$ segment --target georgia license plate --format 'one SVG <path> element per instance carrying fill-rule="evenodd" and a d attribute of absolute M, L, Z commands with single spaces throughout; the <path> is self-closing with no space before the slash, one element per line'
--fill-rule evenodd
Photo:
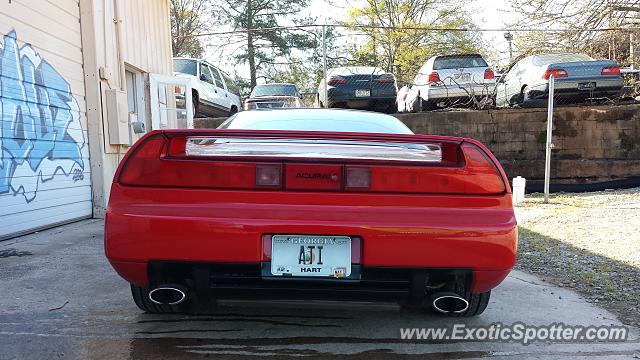
<path fill-rule="evenodd" d="M 592 90 L 596 88 L 596 83 L 594 82 L 585 82 L 583 83 L 578 83 L 578 90 Z"/>
<path fill-rule="evenodd" d="M 355 96 L 358 97 L 370 97 L 370 90 L 368 89 L 356 89 L 355 92 Z"/>
<path fill-rule="evenodd" d="M 301 276 L 345 278 L 351 275 L 351 238 L 347 236 L 321 236 L 299 235 L 274 235 L 272 239 L 271 274 L 275 276 Z"/>

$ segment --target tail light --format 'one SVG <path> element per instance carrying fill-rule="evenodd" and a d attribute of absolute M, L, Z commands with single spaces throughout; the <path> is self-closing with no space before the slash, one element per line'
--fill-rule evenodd
<path fill-rule="evenodd" d="M 427 82 L 430 84 L 440 82 L 440 78 L 438 73 L 437 72 L 433 72 L 428 75 L 428 77 Z"/>
<path fill-rule="evenodd" d="M 344 77 L 337 75 L 333 75 L 335 76 L 331 76 L 327 84 L 331 86 L 334 86 L 343 85 L 347 83 L 346 79 Z"/>
<path fill-rule="evenodd" d="M 554 78 L 563 78 L 568 77 L 568 73 L 566 70 L 560 69 L 547 69 L 543 75 L 543 79 L 549 79 L 552 74 Z"/>
<path fill-rule="evenodd" d="M 487 68 L 484 72 L 484 79 L 494 79 L 495 77 L 495 75 L 492 69 L 491 68 Z"/>
<path fill-rule="evenodd" d="M 377 80 L 378 83 L 393 83 L 395 82 L 395 78 L 392 74 L 386 73 L 381 75 L 380 75 Z"/>
<path fill-rule="evenodd" d="M 138 142 L 126 156 L 117 173 L 116 181 L 125 186 L 219 189 L 233 189 L 285 191 L 314 191 L 437 194 L 499 194 L 509 190 L 494 158 L 480 145 L 472 142 L 446 139 L 438 144 L 442 155 L 440 161 L 428 162 L 340 160 L 336 158 L 333 163 L 302 162 L 298 159 L 274 158 L 259 159 L 250 155 L 217 155 L 209 153 L 198 155 L 189 155 L 186 144 L 192 138 L 175 132 L 159 132 L 150 134 Z M 195 139 L 215 142 L 219 138 L 199 135 Z M 386 141 L 389 135 L 381 135 Z M 367 134 L 368 138 L 377 135 Z"/>
<path fill-rule="evenodd" d="M 464 159 L 464 167 L 422 167 L 396 166 L 346 167 L 346 177 L 345 191 L 362 191 L 386 193 L 439 193 L 462 194 L 498 194 L 507 191 L 502 175 L 491 159 L 487 156 L 485 152 L 475 145 L 470 143 L 462 143 L 461 148 Z"/>
<path fill-rule="evenodd" d="M 620 67 L 618 66 L 608 66 L 603 68 L 601 72 L 601 75 L 606 75 L 604 76 L 611 75 L 621 75 Z"/>

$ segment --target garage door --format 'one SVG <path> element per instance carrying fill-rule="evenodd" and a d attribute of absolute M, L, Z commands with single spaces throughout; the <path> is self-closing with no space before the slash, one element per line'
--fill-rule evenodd
<path fill-rule="evenodd" d="M 78 0 L 42 1 L 4 1 L 0 9 L 0 220 L 0 239 L 9 237 L 81 218 L 90 217 L 92 213 L 89 156 L 86 129 L 85 98 Z"/>

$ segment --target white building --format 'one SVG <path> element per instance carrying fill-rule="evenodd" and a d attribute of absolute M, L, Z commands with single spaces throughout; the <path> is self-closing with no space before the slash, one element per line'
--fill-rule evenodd
<path fill-rule="evenodd" d="M 0 240 L 6 238 L 82 218 L 103 217 L 110 186 L 116 167 L 131 143 L 152 127 L 152 116 L 161 117 L 163 127 L 173 127 L 175 119 L 166 108 L 173 97 L 173 86 L 148 86 L 154 78 L 167 79 L 172 73 L 169 10 L 169 0 L 1 0 L 0 6 Z M 159 127 L 157 118 L 153 127 Z M 152 101 L 156 110 L 152 111 Z"/>

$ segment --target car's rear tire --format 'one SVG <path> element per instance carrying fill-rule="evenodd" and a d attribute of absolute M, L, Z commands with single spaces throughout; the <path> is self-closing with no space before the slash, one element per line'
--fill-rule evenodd
<path fill-rule="evenodd" d="M 148 313 L 184 313 L 188 308 L 188 304 L 189 300 L 177 305 L 163 305 L 157 304 L 153 302 L 149 299 L 149 293 L 151 289 L 144 287 L 139 287 L 131 284 L 131 291 L 133 299 L 136 305 L 142 310 Z"/>
<path fill-rule="evenodd" d="M 396 102 L 392 102 L 394 103 L 389 104 L 385 111 L 388 114 L 394 114 L 398 112 L 398 105 Z"/>
<path fill-rule="evenodd" d="M 192 104 L 193 116 L 194 118 L 198 117 L 199 105 L 199 98 L 198 93 L 197 91 L 193 91 L 192 96 Z"/>
<path fill-rule="evenodd" d="M 419 102 L 420 106 L 420 111 L 428 111 L 435 110 L 437 107 L 435 103 L 433 101 L 425 100 L 421 98 L 420 98 Z"/>
<path fill-rule="evenodd" d="M 444 314 L 437 312 L 438 314 L 450 317 L 470 317 L 477 316 L 483 313 L 487 307 L 489 302 L 491 291 L 486 292 L 482 293 L 477 293 L 473 294 L 462 289 L 457 289 L 462 291 L 456 291 L 456 293 L 465 299 L 469 304 L 468 308 L 464 312 L 460 313 L 454 313 Z"/>
<path fill-rule="evenodd" d="M 229 116 L 231 116 L 237 113 L 238 112 L 238 108 L 236 106 L 232 106 L 230 109 L 229 114 Z"/>

